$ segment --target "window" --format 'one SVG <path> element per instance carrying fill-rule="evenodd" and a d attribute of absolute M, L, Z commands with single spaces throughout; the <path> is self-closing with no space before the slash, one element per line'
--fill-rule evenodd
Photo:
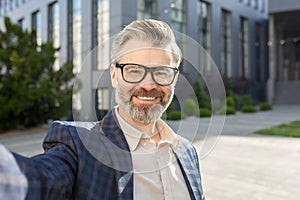
<path fill-rule="evenodd" d="M 0 16 L 3 16 L 4 15 L 4 11 L 3 6 L 4 5 L 2 1 L 0 0 Z"/>
<path fill-rule="evenodd" d="M 21 26 L 23 31 L 27 30 L 26 29 L 25 19 L 23 18 L 22 18 L 18 20 L 18 25 L 20 25 Z"/>
<path fill-rule="evenodd" d="M 225 10 L 222 10 L 222 17 L 221 24 L 222 22 L 221 29 L 222 27 L 221 34 L 221 44 L 222 48 L 221 57 L 221 71 L 223 75 L 230 78 L 232 76 L 231 57 L 231 13 Z"/>
<path fill-rule="evenodd" d="M 251 6 L 251 1 L 253 0 L 247 0 L 247 5 L 250 6 Z"/>
<path fill-rule="evenodd" d="M 262 43 L 263 26 L 259 23 L 256 23 L 255 28 L 255 58 L 256 76 L 256 80 L 259 81 L 264 81 L 264 77 L 262 77 L 262 51 L 261 47 Z"/>
<path fill-rule="evenodd" d="M 249 77 L 249 64 L 248 66 L 249 60 L 249 49 L 249 37 L 248 20 L 245 18 L 241 17 L 240 20 L 240 63 L 239 76 L 242 78 L 244 78 L 248 79 Z"/>
<path fill-rule="evenodd" d="M 198 16 L 199 38 L 200 42 L 204 49 L 205 48 L 209 53 L 211 50 L 211 8 L 210 4 L 206 3 L 207 2 L 198 1 Z"/>
<path fill-rule="evenodd" d="M 110 105 L 109 104 L 110 101 L 108 101 L 109 99 L 109 89 L 107 88 L 98 88 L 97 91 L 97 95 L 98 99 L 97 103 L 98 107 L 97 105 L 98 110 L 108 110 Z"/>
<path fill-rule="evenodd" d="M 92 21 L 93 25 L 92 30 L 92 48 L 96 47 L 98 48 L 93 51 L 98 51 L 93 54 L 95 58 L 93 60 L 93 65 L 94 69 L 105 69 L 109 66 L 110 60 L 110 50 L 109 35 L 110 25 L 109 4 L 109 0 L 93 0 L 92 17 Z"/>
<path fill-rule="evenodd" d="M 48 41 L 52 41 L 54 46 L 54 47 L 58 48 L 60 45 L 60 32 L 59 13 L 59 5 L 56 1 L 48 6 Z M 55 55 L 56 59 L 54 63 L 54 67 L 55 69 L 59 69 L 59 61 L 58 56 L 59 58 L 59 52 L 56 52 Z"/>
<path fill-rule="evenodd" d="M 96 106 L 95 110 L 96 110 L 97 119 L 100 120 L 107 114 L 107 112 L 110 108 L 109 93 L 109 89 L 107 88 L 98 88 L 96 91 L 96 96 L 95 94 L 96 100 Z"/>
<path fill-rule="evenodd" d="M 253 0 L 253 5 L 254 3 L 253 7 L 254 5 L 254 9 L 258 9 L 259 4 L 259 0 Z"/>
<path fill-rule="evenodd" d="M 173 29 L 173 30 L 177 31 L 181 33 L 186 33 L 186 1 L 182 0 L 175 0 L 170 4 L 171 10 L 171 25 Z"/>
<path fill-rule="evenodd" d="M 13 0 L 9 0 L 9 11 L 12 11 L 13 9 L 13 2 L 14 4 Z"/>
<path fill-rule="evenodd" d="M 41 45 L 42 41 L 42 35 L 41 31 L 42 31 L 41 25 L 42 27 L 41 20 L 41 15 L 40 11 L 35 11 L 37 12 L 32 13 L 31 20 L 32 22 L 31 27 L 32 25 L 32 30 L 35 30 L 36 32 L 37 44 L 40 45 Z"/>
<path fill-rule="evenodd" d="M 265 11 L 265 0 L 261 0 L 261 12 L 264 13 Z"/>
<path fill-rule="evenodd" d="M 18 7 L 20 4 L 20 0 L 15 0 L 15 7 Z"/>
<path fill-rule="evenodd" d="M 207 52 L 209 55 L 211 52 L 211 6 L 209 3 L 205 2 L 199 0 L 198 3 L 197 7 L 198 19 L 198 25 L 199 31 L 198 29 L 199 37 L 199 41 L 202 46 Z M 199 60 L 201 70 L 210 71 L 211 67 L 211 65 L 207 56 L 206 52 L 201 48 L 199 51 Z"/>
<path fill-rule="evenodd" d="M 138 10 L 137 15 L 137 19 L 155 18 L 157 17 L 157 0 L 138 0 L 137 3 L 137 8 Z"/>
<path fill-rule="evenodd" d="M 186 5 L 187 1 L 181 0 L 175 0 L 170 4 L 171 12 L 171 24 L 170 24 L 172 28 L 175 32 L 175 34 L 177 37 L 177 41 L 180 48 L 183 49 L 184 40 L 183 35 L 179 34 L 180 35 L 176 35 L 176 31 L 180 33 L 186 33 Z M 186 64 L 184 60 L 181 64 L 180 69 L 183 73 L 187 73 L 186 69 Z"/>
<path fill-rule="evenodd" d="M 82 24 L 81 9 L 81 0 L 69 0 L 68 3 L 68 59 L 73 61 L 74 66 L 73 70 L 75 71 L 73 72 L 79 72 L 81 69 L 81 38 L 81 28 Z"/>

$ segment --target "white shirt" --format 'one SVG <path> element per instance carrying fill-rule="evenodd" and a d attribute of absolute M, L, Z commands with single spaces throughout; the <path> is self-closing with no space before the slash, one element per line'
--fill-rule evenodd
<path fill-rule="evenodd" d="M 158 120 L 157 124 L 159 127 L 161 139 L 157 145 L 155 143 L 149 136 L 144 134 L 125 121 L 119 114 L 116 107 L 115 111 L 117 118 L 129 146 L 132 156 L 134 179 L 134 200 L 163 200 L 161 199 L 170 200 L 186 200 L 190 199 L 190 195 L 179 165 L 173 152 L 177 149 L 179 141 L 176 136 L 176 135 L 168 125 L 162 120 Z"/>

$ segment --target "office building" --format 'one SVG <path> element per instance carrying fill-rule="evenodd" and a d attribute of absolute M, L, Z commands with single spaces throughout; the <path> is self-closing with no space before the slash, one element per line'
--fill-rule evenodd
<path fill-rule="evenodd" d="M 3 16 L 9 16 L 13 22 L 18 23 L 25 29 L 30 30 L 35 27 L 39 42 L 51 40 L 60 50 L 54 67 L 58 67 L 67 60 L 72 60 L 75 66 L 74 72 L 83 72 L 82 77 L 86 80 L 81 93 L 74 95 L 74 108 L 80 110 L 79 118 L 83 120 L 94 120 L 96 115 L 101 118 L 102 113 L 111 107 L 110 98 L 112 91 L 109 81 L 108 67 L 110 62 L 109 53 L 111 38 L 126 25 L 136 19 L 153 18 L 165 21 L 176 31 L 185 35 L 201 44 L 218 68 L 223 77 L 250 82 L 252 83 L 250 92 L 257 100 L 266 100 L 266 84 L 268 77 L 268 48 L 267 44 L 268 0 L 228 0 L 224 1 L 212 0 L 111 0 L 2 0 L 0 6 L 0 27 L 3 28 Z M 183 62 L 180 71 L 191 81 L 195 78 L 190 69 L 188 62 Z M 205 64 L 199 55 L 198 63 L 200 68 Z M 180 44 L 184 48 L 184 42 L 178 37 Z M 197 57 L 197 50 L 194 55 Z"/>

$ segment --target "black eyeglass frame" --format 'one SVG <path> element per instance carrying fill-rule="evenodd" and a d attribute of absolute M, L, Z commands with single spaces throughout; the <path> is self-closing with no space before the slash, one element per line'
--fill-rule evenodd
<path fill-rule="evenodd" d="M 153 80 L 157 85 L 164 86 L 168 86 L 172 84 L 173 83 L 177 73 L 179 73 L 179 69 L 177 68 L 165 66 L 149 67 L 142 65 L 134 63 L 126 63 L 122 64 L 118 63 L 115 63 L 116 68 L 120 68 L 121 70 L 122 77 L 125 82 L 130 83 L 141 83 L 139 82 L 143 81 L 149 71 L 151 74 L 151 76 Z M 133 65 L 141 67 L 145 69 L 145 71 L 144 75 L 140 80 L 136 82 L 125 80 L 123 72 L 123 68 L 127 65 Z M 154 77 L 153 71 L 160 68 L 168 68 L 174 70 L 175 72 L 171 82 L 167 84 L 162 84 L 158 83 Z"/>

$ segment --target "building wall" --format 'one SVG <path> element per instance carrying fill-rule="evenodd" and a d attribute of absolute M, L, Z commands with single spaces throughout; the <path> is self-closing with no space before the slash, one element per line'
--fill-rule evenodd
<path fill-rule="evenodd" d="M 278 0 L 269 0 L 269 12 L 272 13 L 285 12 L 289 11 L 298 10 L 300 9 L 300 1 L 298 0 L 284 0 L 286 1 Z"/>

